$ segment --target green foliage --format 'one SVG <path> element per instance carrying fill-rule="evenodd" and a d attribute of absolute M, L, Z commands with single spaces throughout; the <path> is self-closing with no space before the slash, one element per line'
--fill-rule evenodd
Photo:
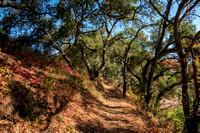
<path fill-rule="evenodd" d="M 1 78 L 6 77 L 4 78 L 9 78 L 11 73 L 9 67 L 7 65 L 5 66 L 0 67 L 0 76 Z"/>
<path fill-rule="evenodd" d="M 134 10 L 132 10 L 130 9 L 135 7 L 131 5 L 133 5 L 138 3 L 140 1 L 136 0 L 110 0 L 106 1 L 104 4 L 103 2 L 103 6 L 104 8 L 109 10 L 113 12 L 112 13 L 115 15 L 118 15 L 122 16 L 129 15 L 129 14 L 131 15 L 132 14 Z"/>
<path fill-rule="evenodd" d="M 159 15 L 162 14 L 167 17 L 166 6 L 169 1 L 152 0 L 152 5 L 146 0 L 141 1 L 137 0 L 60 0 L 54 4 L 50 1 L 34 1 L 30 2 L 28 1 L 24 2 L 18 1 L 16 5 L 11 6 L 5 1 L 1 6 L 4 4 L 5 8 L 0 7 L 3 11 L 0 24 L 0 43 L 1 51 L 12 52 L 13 49 L 31 54 L 39 55 L 29 59 L 36 61 L 28 63 L 38 66 L 43 63 L 37 61 L 41 55 L 55 55 L 61 58 L 66 57 L 65 59 L 69 66 L 74 68 L 79 67 L 82 71 L 83 75 L 79 75 L 77 71 L 75 71 L 68 67 L 58 68 L 52 72 L 52 75 L 42 81 L 41 80 L 29 81 L 30 73 L 21 71 L 21 67 L 15 68 L 17 74 L 25 75 L 28 85 L 34 88 L 43 86 L 46 91 L 50 92 L 55 88 L 59 88 L 60 82 L 52 76 L 62 72 L 67 80 L 74 89 L 82 89 L 89 78 L 84 74 L 89 73 L 91 79 L 98 75 L 103 76 L 112 81 L 121 80 L 123 73 L 123 67 L 126 62 L 128 66 L 127 79 L 127 84 L 132 87 L 131 93 L 134 94 L 137 102 L 144 101 L 149 98 L 151 103 L 150 107 L 158 111 L 159 109 L 159 102 L 163 97 L 174 96 L 178 97 L 181 95 L 179 91 L 176 87 L 181 80 L 180 69 L 178 62 L 182 57 L 178 59 L 177 55 L 174 51 L 179 52 L 188 48 L 196 33 L 196 27 L 191 22 L 189 17 L 194 15 L 191 13 L 186 13 L 187 17 L 179 24 L 178 31 L 175 31 L 174 19 L 170 20 L 174 17 L 172 11 L 168 14 L 173 15 L 168 18 L 172 23 L 166 22 L 167 24 L 163 26 L 165 19 Z M 182 128 L 183 121 L 181 109 L 182 108 L 171 111 L 170 118 Z M 0 67 L 0 77 L 5 77 L 11 74 L 7 66 Z M 175 46 L 175 33 L 178 32 L 179 42 L 183 44 L 180 51 L 173 49 Z M 194 82 L 190 82 L 190 95 L 190 100 L 194 100 L 193 96 L 194 92 Z M 189 50 L 189 54 L 185 56 L 190 64 L 192 59 Z M 16 86 L 19 92 L 23 94 L 23 86 Z M 176 58 L 175 64 L 169 62 L 163 63 L 165 61 Z M 193 47 L 196 51 L 200 49 L 197 43 Z M 28 119 L 35 119 L 37 125 L 39 118 L 34 117 Z M 199 60 L 197 63 L 198 71 L 200 70 Z M 28 59 L 21 56 L 21 59 L 28 60 Z M 188 7 L 194 2 L 190 1 Z M 156 8 L 159 10 L 160 14 L 154 9 Z M 189 72 L 188 79 L 192 77 Z M 74 130 L 69 125 L 69 130 Z M 126 61 L 126 55 L 129 60 Z M 7 84 L 2 86 L 6 88 Z M 42 84 L 36 83 L 41 81 Z M 143 27 L 145 29 L 138 30 Z M 147 96 L 150 92 L 151 96 Z M 128 44 L 131 44 L 129 49 Z"/>
<path fill-rule="evenodd" d="M 9 85 L 8 87 L 9 82 L 7 82 L 11 79 L 12 73 L 9 68 L 9 66 L 5 65 L 7 66 L 1 66 L 0 69 L 0 89 L 3 89 L 1 91 L 3 92 L 1 93 L 8 94 L 10 93 Z"/>
<path fill-rule="evenodd" d="M 181 132 L 183 130 L 184 124 L 184 118 L 185 120 L 184 115 L 183 108 L 184 107 L 180 106 L 177 108 L 172 110 L 167 113 L 167 119 L 173 122 L 174 123 L 174 127 L 177 131 Z"/>
<path fill-rule="evenodd" d="M 45 88 L 47 92 L 49 92 L 53 89 L 55 85 L 55 80 L 56 82 L 55 78 L 51 77 L 49 78 L 44 81 L 46 84 L 45 85 L 46 87 Z"/>
<path fill-rule="evenodd" d="M 115 81 L 120 80 L 122 73 L 119 67 L 115 64 L 108 64 L 105 69 L 104 76 L 107 78 L 105 79 L 109 79 L 111 82 Z"/>

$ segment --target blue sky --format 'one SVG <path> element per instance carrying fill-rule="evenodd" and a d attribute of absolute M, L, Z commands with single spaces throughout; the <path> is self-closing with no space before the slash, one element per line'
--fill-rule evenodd
<path fill-rule="evenodd" d="M 196 18 L 193 23 L 196 25 L 197 29 L 198 32 L 200 29 L 200 17 L 197 17 Z M 200 9 L 198 9 L 197 14 L 200 16 Z"/>
<path fill-rule="evenodd" d="M 194 25 L 195 23 L 197 30 L 198 32 L 200 29 L 200 17 L 198 17 L 196 17 L 193 22 Z M 172 15 L 176 15 L 174 14 L 173 13 L 176 13 L 178 7 L 175 5 L 172 10 L 172 11 Z M 59 0 L 50 0 L 51 3 L 54 4 L 58 3 Z M 200 16 L 200 8 L 199 6 L 196 10 L 196 14 L 198 14 Z"/>
<path fill-rule="evenodd" d="M 200 17 L 196 17 L 195 18 L 193 22 L 193 24 L 197 25 L 196 26 L 198 32 L 200 29 Z M 174 5 L 172 9 L 172 15 L 171 13 L 172 17 L 176 14 L 173 13 L 176 13 L 177 9 L 177 5 Z M 57 3 L 58 3 L 59 0 L 50 0 L 50 3 L 53 5 Z M 3 8 L 0 8 L 0 21 L 2 18 L 1 14 L 2 16 L 3 14 Z M 196 8 L 196 14 L 198 14 L 200 16 L 200 7 Z"/>
<path fill-rule="evenodd" d="M 196 18 L 193 20 L 193 24 L 196 25 L 197 31 L 199 31 L 200 29 L 200 17 L 194 17 Z M 177 13 L 178 5 L 173 5 L 171 14 L 173 18 L 173 16 L 175 16 L 176 11 Z M 199 6 L 195 8 L 196 12 L 194 13 L 197 14 L 199 16 L 200 16 L 200 6 Z"/>

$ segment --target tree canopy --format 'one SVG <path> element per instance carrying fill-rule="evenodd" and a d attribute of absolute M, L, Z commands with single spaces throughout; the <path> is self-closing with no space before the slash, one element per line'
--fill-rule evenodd
<path fill-rule="evenodd" d="M 23 50 L 27 47 L 34 50 L 39 51 L 45 55 L 56 55 L 65 60 L 68 65 L 72 70 L 78 67 L 85 73 L 89 75 L 91 80 L 97 80 L 102 76 L 114 82 L 118 82 L 123 85 L 123 96 L 126 97 L 127 88 L 131 86 L 131 91 L 138 94 L 145 103 L 146 110 L 157 113 L 161 100 L 168 95 L 180 93 L 182 102 L 185 119 L 185 124 L 184 132 L 198 132 L 200 114 L 199 111 L 200 96 L 199 81 L 199 63 L 196 61 L 199 55 L 200 31 L 192 22 L 196 19 L 200 19 L 199 9 L 200 4 L 199 0 L 138 0 L 63 0 L 51 1 L 47 0 L 43 1 L 39 0 L 26 1 L 22 0 L 2 0 L 0 3 L 0 44 L 2 48 L 7 47 L 17 48 Z M 177 87 L 181 87 L 182 91 L 177 91 Z"/>

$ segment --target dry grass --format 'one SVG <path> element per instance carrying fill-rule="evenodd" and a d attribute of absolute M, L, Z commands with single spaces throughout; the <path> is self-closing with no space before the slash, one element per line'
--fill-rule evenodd
<path fill-rule="evenodd" d="M 66 71 L 62 67 L 60 68 L 50 65 L 43 67 L 39 67 L 35 65 L 31 65 L 27 66 L 23 66 L 19 69 L 29 73 L 31 77 L 24 77 L 23 73 L 18 72 L 14 72 L 14 70 L 10 70 L 10 77 L 3 82 L 5 83 L 1 86 L 0 99 L 0 132 L 9 133 L 24 133 L 41 132 L 48 133 L 46 132 L 61 133 L 71 132 L 90 133 L 136 133 L 153 132 L 153 127 L 157 125 L 155 118 L 151 117 L 141 109 L 134 104 L 127 102 L 130 96 L 125 99 L 121 96 L 121 88 L 116 88 L 102 79 L 98 82 L 95 83 L 91 82 L 87 76 L 77 71 L 77 72 L 66 74 L 60 71 Z M 3 62 L 0 63 L 0 67 L 7 67 L 25 63 L 24 60 L 17 59 L 13 56 L 4 53 L 0 53 L 0 58 Z M 29 80 L 32 79 L 43 79 L 34 86 Z M 9 88 L 9 91 L 5 93 L 5 88 Z"/>

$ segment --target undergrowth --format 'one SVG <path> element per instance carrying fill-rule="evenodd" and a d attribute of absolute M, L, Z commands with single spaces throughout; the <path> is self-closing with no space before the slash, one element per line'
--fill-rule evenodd
<path fill-rule="evenodd" d="M 26 121 L 33 121 L 35 124 L 35 126 L 42 124 L 42 119 L 44 113 L 50 115 L 55 113 L 57 114 L 62 113 L 59 118 L 67 125 L 69 131 L 75 132 L 75 129 L 68 119 L 68 117 L 71 117 L 72 112 L 76 112 L 78 108 L 86 109 L 86 104 L 94 102 L 96 98 L 99 94 L 95 87 L 95 82 L 91 81 L 90 80 L 89 76 L 80 72 L 81 71 L 77 68 L 72 69 L 66 65 L 66 63 L 62 61 L 56 60 L 58 62 L 50 62 L 53 60 L 47 60 L 46 58 L 42 58 L 30 52 L 25 52 L 15 51 L 17 56 L 12 56 L 5 54 L 1 52 L 0 58 L 2 62 L 0 64 L 0 76 L 1 80 L 0 85 L 0 92 L 2 95 L 1 100 L 7 97 L 10 99 L 10 106 L 12 106 L 11 114 L 6 115 L 5 109 L 0 107 L 1 117 L 0 119 L 7 119 L 13 115 L 18 115 Z M 3 107 L 8 103 L 3 103 Z M 46 118 L 47 120 L 51 118 Z M 88 95 L 91 94 L 92 96 Z"/>

